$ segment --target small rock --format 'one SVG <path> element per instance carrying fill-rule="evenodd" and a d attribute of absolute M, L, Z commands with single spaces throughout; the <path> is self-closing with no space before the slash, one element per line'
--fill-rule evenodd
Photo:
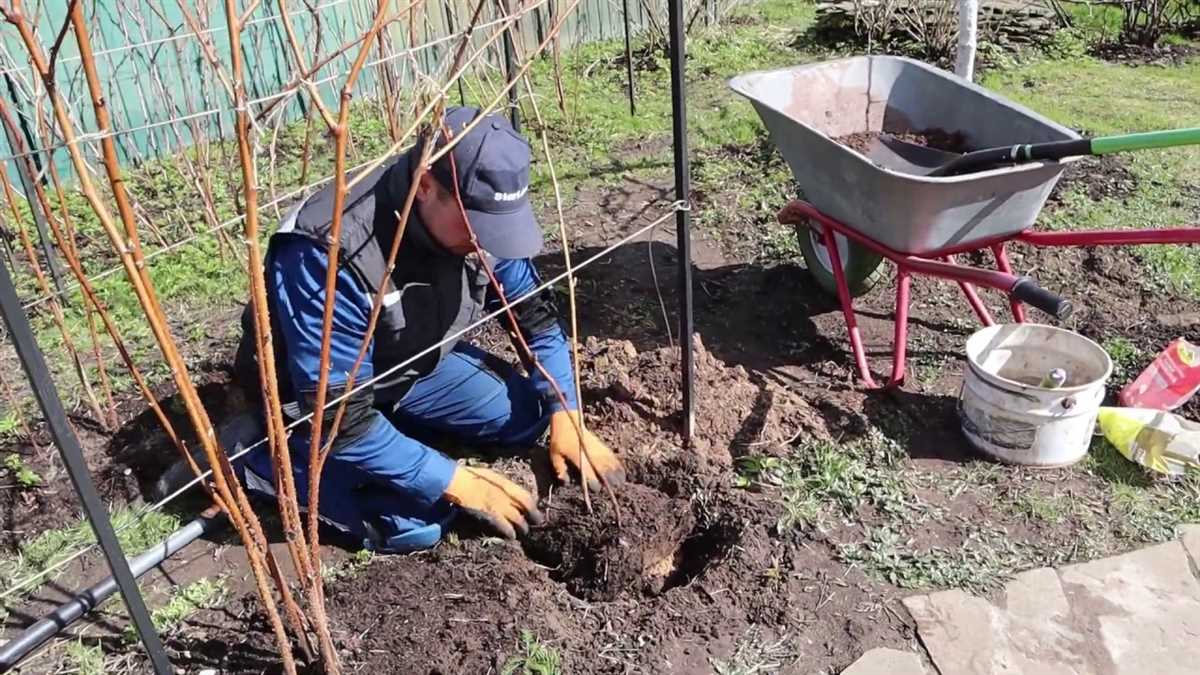
<path fill-rule="evenodd" d="M 928 675 L 919 655 L 909 652 L 885 648 L 877 648 L 867 652 L 846 670 L 841 675 Z"/>
<path fill-rule="evenodd" d="M 636 359 L 638 356 L 638 352 L 635 346 L 630 341 L 626 340 L 621 342 L 620 347 L 625 356 L 630 359 Z"/>
<path fill-rule="evenodd" d="M 1159 324 L 1165 327 L 1176 328 L 1182 328 L 1200 325 L 1200 312 L 1191 312 L 1168 315 L 1159 315 L 1155 318 Z"/>
<path fill-rule="evenodd" d="M 1200 524 L 1186 524 L 1179 527 L 1181 541 L 1185 549 L 1192 559 L 1193 564 L 1200 568 Z"/>

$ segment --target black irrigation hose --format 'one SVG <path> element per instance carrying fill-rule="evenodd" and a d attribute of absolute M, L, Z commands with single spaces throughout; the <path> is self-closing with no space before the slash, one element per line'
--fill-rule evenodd
<path fill-rule="evenodd" d="M 40 646 L 105 601 L 117 591 L 117 583 L 110 574 L 97 583 L 75 595 L 0 647 L 0 673 L 7 672 Z M 212 517 L 199 517 L 174 532 L 161 543 L 130 560 L 130 570 L 136 579 L 200 537 L 221 527 L 225 521 L 223 514 Z"/>

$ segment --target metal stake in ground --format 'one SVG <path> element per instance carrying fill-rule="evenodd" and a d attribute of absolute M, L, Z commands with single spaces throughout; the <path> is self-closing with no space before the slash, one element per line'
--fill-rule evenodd
<path fill-rule="evenodd" d="M 627 80 L 627 91 L 631 116 L 636 114 L 636 110 L 634 84 L 634 65 L 632 60 L 631 41 L 631 29 L 629 11 L 629 0 L 622 0 L 622 9 L 624 33 L 624 46 L 626 62 Z"/>
<path fill-rule="evenodd" d="M 87 468 L 78 439 L 67 423 L 66 414 L 43 357 L 38 347 L 27 317 L 22 310 L 8 267 L 0 265 L 0 310 L 32 389 L 93 530 L 102 549 L 139 635 L 158 675 L 170 675 L 173 671 L 115 534 L 106 509 L 98 494 Z"/>
<path fill-rule="evenodd" d="M 668 0 L 669 13 L 670 51 L 673 115 L 673 130 L 676 198 L 682 206 L 676 213 L 679 275 L 681 374 L 682 381 L 683 435 L 685 443 L 690 444 L 694 429 L 694 389 L 692 336 L 693 330 L 693 314 L 690 247 L 690 174 L 687 135 L 684 70 L 685 60 L 685 36 L 682 0 Z"/>
<path fill-rule="evenodd" d="M 46 221 L 46 215 L 41 210 L 35 195 L 34 176 L 30 175 L 27 165 L 19 160 L 14 162 L 18 169 L 18 173 L 39 237 L 39 243 L 42 248 L 58 298 L 65 303 L 66 297 L 58 261 L 51 246 Z M 10 146 L 15 154 L 20 145 L 17 139 L 12 138 L 15 131 L 6 124 L 4 128 Z M 30 158 L 34 162 L 53 161 L 53 158 L 42 159 L 36 150 L 30 150 Z M 9 85 L 10 93 L 15 92 L 10 76 L 6 75 Z M 24 127 L 25 121 L 18 112 L 17 116 Z M 36 148 L 34 141 L 29 141 L 29 147 Z M 25 135 L 30 136 L 27 129 Z M 13 102 L 17 101 L 14 95 Z"/>

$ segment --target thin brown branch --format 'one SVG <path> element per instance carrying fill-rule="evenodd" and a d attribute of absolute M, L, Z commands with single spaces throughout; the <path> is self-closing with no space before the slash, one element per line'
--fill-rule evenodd
<path fill-rule="evenodd" d="M 535 96 L 531 95 L 529 99 L 534 112 L 543 151 L 554 190 L 556 212 L 562 244 L 565 271 L 567 275 L 570 321 L 570 341 L 575 373 L 575 395 L 580 409 L 577 423 L 581 448 L 587 444 L 582 433 L 586 429 L 583 406 L 581 364 L 579 352 L 578 329 L 578 317 L 576 297 L 576 279 L 570 253 L 570 244 L 565 223 L 562 195 L 546 131 L 546 126 Z M 583 482 L 586 495 L 586 466 L 590 459 L 584 459 L 585 453 L 581 452 L 581 472 L 585 477 Z M 527 91 L 534 92 L 533 85 L 527 72 L 523 76 Z"/>
<path fill-rule="evenodd" d="M 71 25 L 70 16 L 79 0 L 69 0 L 70 4 L 68 5 L 63 23 L 49 51 L 49 55 L 48 59 L 51 72 L 54 72 L 58 56 L 64 39 Z"/>
<path fill-rule="evenodd" d="M 278 0 L 281 21 L 284 27 L 293 58 L 299 67 L 300 71 L 307 74 L 301 77 L 297 81 L 309 90 L 311 105 L 319 111 L 327 126 L 332 128 L 337 123 L 332 113 L 324 103 L 316 86 L 309 78 L 329 61 L 324 61 L 318 66 L 310 71 L 291 22 L 286 0 Z M 348 49 L 352 45 L 348 44 L 334 54 L 339 54 Z"/>
<path fill-rule="evenodd" d="M 335 140 L 334 200 L 329 235 L 328 264 L 325 282 L 325 293 L 318 381 L 312 409 L 315 413 L 312 419 L 309 453 L 308 518 L 308 538 L 313 560 L 319 559 L 319 516 L 317 499 L 323 464 L 321 449 L 322 424 L 328 392 L 333 314 L 335 300 L 343 209 L 348 190 L 346 171 L 346 152 L 350 133 L 348 122 L 353 86 L 364 65 L 375 36 L 383 26 L 387 7 L 386 3 L 379 3 L 370 28 L 342 87 L 337 124 L 331 130 Z"/>
<path fill-rule="evenodd" d="M 250 136 L 251 120 L 246 101 L 244 66 L 240 41 L 242 25 L 237 19 L 233 0 L 225 0 L 226 21 L 230 24 L 229 34 L 233 84 L 233 98 L 237 112 L 235 124 L 244 189 L 244 225 L 255 332 L 257 360 L 273 463 L 279 469 L 275 471 L 277 498 L 290 554 L 305 588 L 313 615 L 311 623 L 318 635 L 318 644 L 327 675 L 335 675 L 340 671 L 329 631 L 319 574 L 320 566 L 319 549 L 310 554 L 305 541 L 291 466 L 290 450 L 284 426 L 267 305 L 263 260 L 259 238 L 257 173 Z M 297 609 L 287 602 L 285 608 L 299 640 L 307 643 L 307 636 Z M 272 557 L 267 558 L 280 591 L 288 587 Z"/>

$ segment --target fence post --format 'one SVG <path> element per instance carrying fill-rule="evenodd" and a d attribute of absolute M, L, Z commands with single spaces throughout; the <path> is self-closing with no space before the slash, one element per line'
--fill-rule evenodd
<path fill-rule="evenodd" d="M 169 675 L 173 673 L 162 643 L 155 629 L 127 561 L 117 540 L 106 509 L 91 478 L 77 438 L 67 422 L 66 414 L 42 354 L 39 349 L 29 321 L 22 308 L 7 266 L 0 265 L 0 311 L 29 382 L 93 530 L 124 599 L 128 611 L 158 675 Z"/>
<path fill-rule="evenodd" d="M 634 86 L 634 65 L 632 60 L 631 41 L 631 21 L 629 13 L 629 0 L 622 0 L 622 8 L 624 35 L 624 45 L 626 62 L 627 80 L 627 93 L 629 101 L 630 115 L 636 115 L 635 91 Z"/>
<path fill-rule="evenodd" d="M 511 125 L 516 132 L 520 134 L 520 121 L 518 101 L 518 85 L 514 83 L 517 67 L 515 63 L 513 32 L 514 27 L 519 27 L 519 19 L 514 19 L 512 24 L 505 28 L 503 35 L 503 46 L 506 83 L 510 85 L 508 92 Z M 504 18 L 512 17 L 508 0 L 498 0 Z"/>
<path fill-rule="evenodd" d="M 682 0 L 668 0 L 669 16 L 671 79 L 673 114 L 673 140 L 676 198 L 682 207 L 676 213 L 679 274 L 681 376 L 682 380 L 683 436 L 686 444 L 690 444 L 694 430 L 694 359 L 692 339 L 693 329 L 693 314 L 690 239 L 690 169 L 687 138 L 685 64 L 685 33 Z"/>

